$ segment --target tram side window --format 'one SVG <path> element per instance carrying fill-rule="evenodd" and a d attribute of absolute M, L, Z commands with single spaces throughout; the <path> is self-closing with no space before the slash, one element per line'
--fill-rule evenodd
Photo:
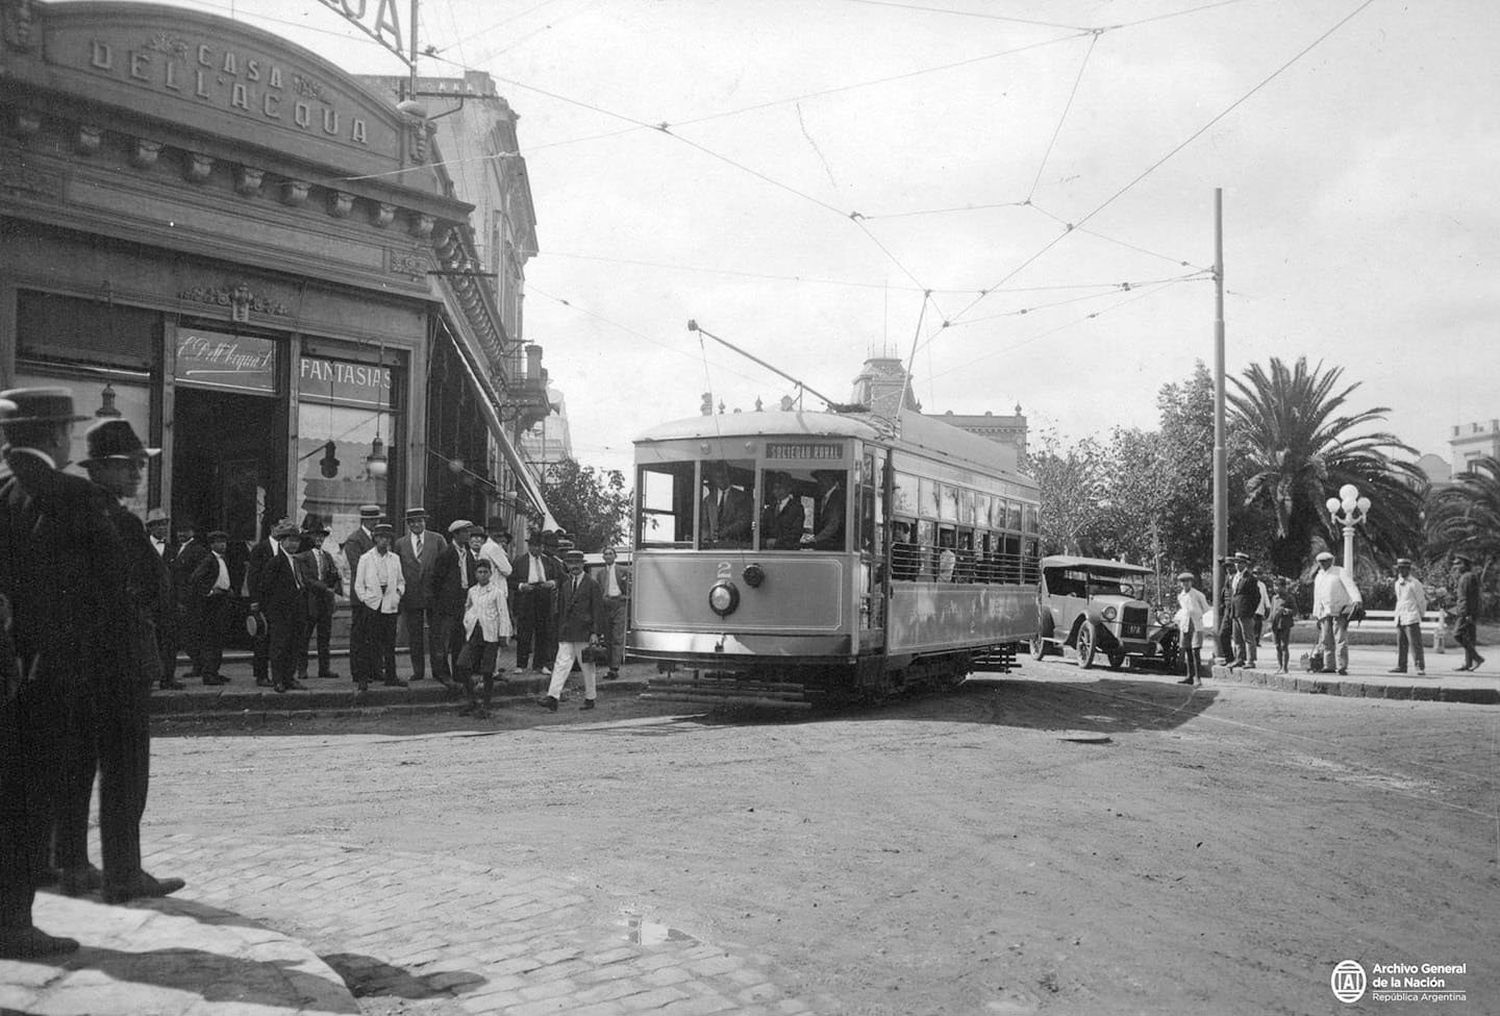
<path fill-rule="evenodd" d="M 893 525 L 891 570 L 893 580 L 908 581 L 918 578 L 920 570 L 920 549 L 915 538 L 914 525 L 911 520 L 895 519 Z"/>
<path fill-rule="evenodd" d="M 936 581 L 947 583 L 955 581 L 958 558 L 956 551 L 956 537 L 955 530 L 950 526 L 943 526 L 938 529 L 938 548 Z"/>
<path fill-rule="evenodd" d="M 752 461 L 712 460 L 704 463 L 702 472 L 701 517 L 700 525 L 701 547 L 723 549 L 748 549 L 751 545 L 752 529 L 754 518 L 754 465 Z"/>
<path fill-rule="evenodd" d="M 766 500 L 761 516 L 761 548 L 768 550 L 797 550 L 802 548 L 805 536 L 810 536 L 808 527 L 813 498 L 810 479 L 795 477 L 786 471 L 766 470 L 762 478 Z"/>
<path fill-rule="evenodd" d="M 641 547 L 670 547 L 687 548 L 692 547 L 696 462 L 656 463 L 640 466 L 637 484 L 640 508 L 636 523 L 637 545 Z"/>
<path fill-rule="evenodd" d="M 935 522 L 928 520 L 919 520 L 917 524 L 918 564 L 917 579 L 931 582 L 937 578 L 938 566 L 937 532 Z"/>
<path fill-rule="evenodd" d="M 977 581 L 977 565 L 975 553 L 975 534 L 973 530 L 965 528 L 960 528 L 957 534 L 957 562 L 955 571 L 954 582 L 971 583 Z"/>
<path fill-rule="evenodd" d="M 810 540 L 804 537 L 803 544 L 817 550 L 834 551 L 843 551 L 847 549 L 847 503 L 848 475 L 846 470 L 836 469 L 816 469 L 811 472 L 816 486 L 810 517 L 812 531 Z"/>

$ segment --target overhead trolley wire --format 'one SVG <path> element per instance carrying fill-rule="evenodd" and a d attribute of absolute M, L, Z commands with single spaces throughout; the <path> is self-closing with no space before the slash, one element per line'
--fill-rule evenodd
<path fill-rule="evenodd" d="M 1038 166 L 1036 176 L 1026 198 L 1028 202 L 1033 198 L 1041 180 L 1045 168 L 1077 94 L 1089 62 L 1102 32 L 1095 31 L 1092 35 L 1087 49 L 1081 61 L 1069 96 Z"/>

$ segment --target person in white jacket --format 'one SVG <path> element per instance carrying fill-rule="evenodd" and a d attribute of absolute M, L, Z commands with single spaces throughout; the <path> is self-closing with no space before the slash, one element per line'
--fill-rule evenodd
<path fill-rule="evenodd" d="M 1347 632 L 1352 612 L 1356 606 L 1362 606 L 1362 597 L 1358 588 L 1342 568 L 1333 564 L 1333 555 L 1325 550 L 1317 555 L 1318 571 L 1314 581 L 1312 615 L 1319 627 L 1319 635 L 1323 658 L 1323 669 L 1327 672 L 1335 663 L 1338 675 L 1347 675 L 1348 645 Z"/>
<path fill-rule="evenodd" d="M 502 639 L 510 633 L 509 615 L 504 593 L 505 581 L 496 576 L 493 562 L 484 556 L 474 562 L 475 584 L 469 588 L 464 616 L 465 645 L 459 656 L 454 672 L 455 681 L 464 687 L 468 703 L 459 711 L 459 715 L 487 718 L 497 667 L 497 658 Z M 483 676 L 482 698 L 476 695 L 475 676 Z"/>
<path fill-rule="evenodd" d="M 1186 666 L 1186 677 L 1178 683 L 1195 684 L 1201 683 L 1201 663 L 1200 652 L 1203 642 L 1204 616 L 1209 609 L 1209 605 L 1203 593 L 1193 587 L 1194 577 L 1191 572 L 1181 572 L 1178 577 L 1180 588 L 1178 599 L 1179 606 L 1175 616 L 1180 636 L 1180 651 Z"/>
<path fill-rule="evenodd" d="M 372 530 L 373 547 L 359 558 L 355 582 L 355 596 L 368 610 L 364 644 L 360 647 L 364 655 L 365 664 L 360 670 L 360 690 L 365 692 L 370 676 L 381 675 L 384 685 L 405 687 L 407 682 L 399 678 L 396 671 L 395 648 L 398 612 L 405 585 L 400 557 L 390 550 L 395 533 L 392 526 L 382 523 Z"/>

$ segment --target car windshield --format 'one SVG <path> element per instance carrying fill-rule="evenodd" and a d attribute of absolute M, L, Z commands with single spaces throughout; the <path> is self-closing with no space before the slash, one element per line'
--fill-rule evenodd
<path fill-rule="evenodd" d="M 1108 595 L 1117 595 L 1134 598 L 1138 595 L 1137 576 L 1130 574 L 1118 574 L 1091 572 L 1088 578 L 1089 592 L 1091 596 Z"/>

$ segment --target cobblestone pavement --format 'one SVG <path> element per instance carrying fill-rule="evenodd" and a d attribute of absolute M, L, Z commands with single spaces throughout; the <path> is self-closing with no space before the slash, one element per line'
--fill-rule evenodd
<path fill-rule="evenodd" d="M 576 880 L 536 871 L 501 871 L 455 857 L 435 863 L 431 855 L 369 852 L 314 838 L 269 839 L 172 835 L 156 838 L 145 867 L 187 878 L 194 901 L 233 912 L 302 940 L 340 975 L 371 1012 L 394 1011 L 368 1005 L 382 998 L 408 1000 L 398 1011 L 433 1015 L 503 1013 L 513 1016 L 566 1013 L 572 1016 L 697 1016 L 719 1012 L 762 1016 L 811 1012 L 813 1007 L 778 990 L 767 956 L 696 940 L 676 930 L 612 907 L 604 894 Z"/>

